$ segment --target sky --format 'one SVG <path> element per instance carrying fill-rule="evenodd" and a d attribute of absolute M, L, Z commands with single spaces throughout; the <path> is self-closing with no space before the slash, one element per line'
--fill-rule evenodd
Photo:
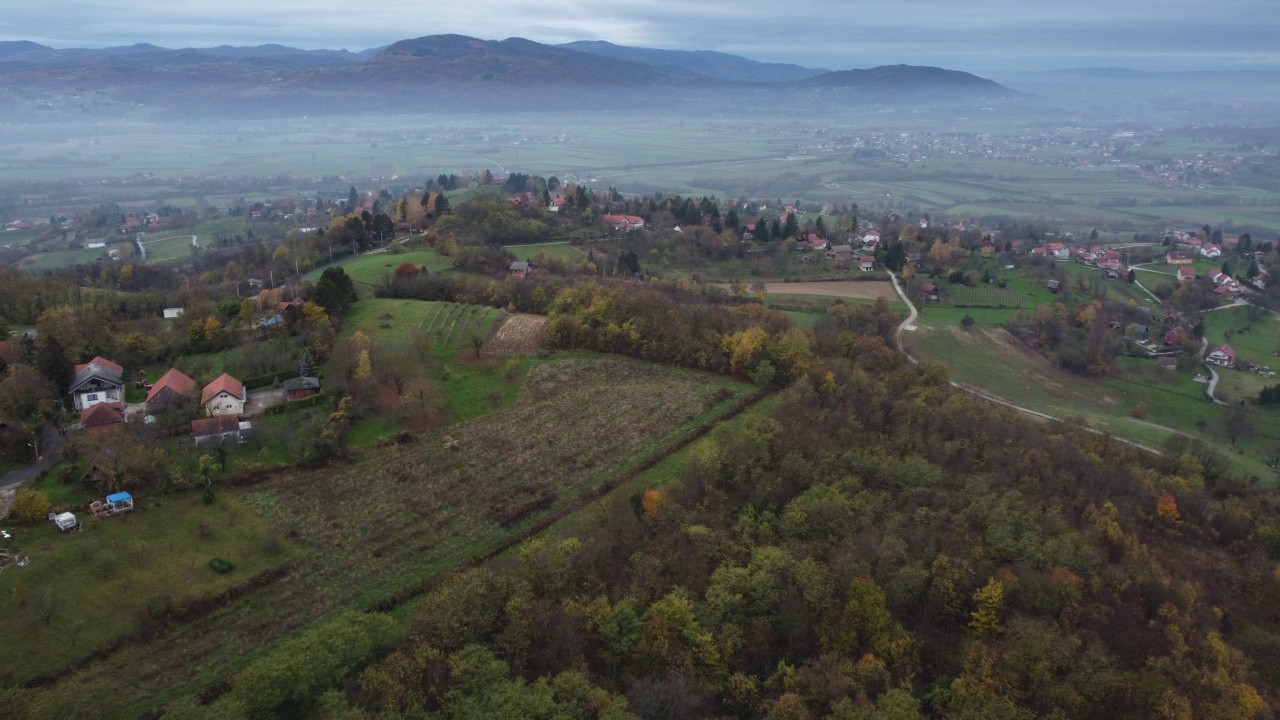
<path fill-rule="evenodd" d="M 370 3 L 330 0 L 225 0 L 195 3 L 171 0 L 62 0 L 16 3 L 0 16 L 0 39 L 33 41 L 56 47 L 102 47 L 146 42 L 166 47 L 199 47 L 274 43 L 296 47 L 362 50 L 428 34 L 457 33 L 491 40 L 516 36 L 550 44 L 590 39 L 653 48 L 718 50 L 769 62 L 788 62 L 834 70 L 898 63 L 932 65 L 988 74 L 1067 68 L 1119 66 L 1151 71 L 1213 69 L 1280 69 L 1280 0 L 817 0 L 784 3 L 773 0 L 474 0 L 446 3 L 417 0 L 379 0 Z"/>

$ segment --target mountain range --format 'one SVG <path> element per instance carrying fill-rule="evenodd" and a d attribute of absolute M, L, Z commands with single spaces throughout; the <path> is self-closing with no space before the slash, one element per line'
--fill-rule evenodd
<path fill-rule="evenodd" d="M 305 50 L 278 45 L 172 49 L 146 44 L 93 49 L 56 49 L 28 41 L 0 41 L 0 112 L 17 109 L 37 95 L 88 97 L 96 114 L 124 107 L 153 106 L 168 112 L 235 112 L 239 114 L 340 113 L 380 106 L 407 109 L 550 109 L 642 107 L 651 103 L 705 102 L 711 99 L 765 91 L 770 98 L 856 91 L 863 102 L 929 100 L 963 97 L 989 99 L 1016 97 L 1018 93 L 989 80 L 958 71 L 904 65 L 836 72 L 787 64 L 765 63 L 730 54 L 706 51 L 675 51 L 620 46 L 598 40 L 549 45 L 518 38 L 495 41 L 456 35 L 433 35 L 357 52 L 345 50 Z"/>

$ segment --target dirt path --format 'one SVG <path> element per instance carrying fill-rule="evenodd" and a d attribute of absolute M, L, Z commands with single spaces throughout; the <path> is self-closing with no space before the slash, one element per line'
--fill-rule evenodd
<path fill-rule="evenodd" d="M 909 315 L 898 327 L 895 333 L 895 340 L 899 350 L 907 357 L 910 362 L 917 365 L 917 361 L 906 352 L 905 347 L 902 342 L 902 333 L 906 330 L 916 330 L 915 322 L 918 316 L 917 308 L 913 304 L 902 289 L 895 274 L 891 272 L 889 275 L 894 289 L 900 299 L 906 304 L 909 309 Z"/>
<path fill-rule="evenodd" d="M 787 295 L 796 294 L 872 300 L 879 299 L 892 300 L 897 298 L 891 283 L 880 281 L 833 281 L 823 282 L 763 283 L 767 294 Z M 728 289 L 729 284 L 717 283 L 716 286 Z"/>

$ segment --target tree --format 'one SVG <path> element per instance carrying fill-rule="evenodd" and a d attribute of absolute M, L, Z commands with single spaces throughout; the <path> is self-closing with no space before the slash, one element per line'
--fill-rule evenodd
<path fill-rule="evenodd" d="M 1230 441 L 1234 445 L 1238 440 L 1252 435 L 1256 425 L 1253 413 L 1244 404 L 1236 404 L 1228 406 L 1223 419 L 1224 426 Z"/>
<path fill-rule="evenodd" d="M 299 376 L 304 377 L 317 377 L 317 368 L 315 360 L 310 350 L 305 350 L 299 363 Z"/>
<path fill-rule="evenodd" d="M 328 268 L 323 272 L 311 293 L 310 300 L 336 314 L 343 314 L 357 299 L 356 291 L 350 278 L 340 266 Z"/>
<path fill-rule="evenodd" d="M 346 209 L 347 212 L 353 212 L 359 203 L 359 196 L 353 184 L 350 188 L 347 200 Z"/>
<path fill-rule="evenodd" d="M 48 628 L 54 619 L 60 612 L 65 603 L 65 597 L 59 588 L 46 586 L 38 588 L 31 593 L 31 606 L 33 614 Z"/>
<path fill-rule="evenodd" d="M 485 341 L 483 336 L 477 333 L 472 333 L 469 338 L 476 358 L 479 358 Z"/>
<path fill-rule="evenodd" d="M 34 364 L 38 372 L 59 388 L 68 387 L 74 375 L 74 365 L 68 357 L 66 349 L 55 334 L 41 334 L 36 343 Z"/>
<path fill-rule="evenodd" d="M 19 488 L 16 494 L 12 508 L 13 515 L 21 522 L 34 523 L 46 520 L 52 506 L 45 492 L 29 488 Z"/>
<path fill-rule="evenodd" d="M 1131 268 L 1128 272 L 1127 277 L 1127 281 L 1130 283 L 1136 283 L 1136 271 Z"/>
<path fill-rule="evenodd" d="M 972 316 L 966 314 L 961 319 L 960 323 L 963 327 L 967 329 L 974 325 L 976 321 Z"/>

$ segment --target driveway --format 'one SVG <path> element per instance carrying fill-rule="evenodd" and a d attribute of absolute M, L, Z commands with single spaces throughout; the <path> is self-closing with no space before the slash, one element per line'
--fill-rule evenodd
<path fill-rule="evenodd" d="M 287 400 L 284 388 L 280 388 L 248 393 L 245 406 L 242 416 L 249 417 L 262 414 L 269 407 L 283 403 Z"/>

